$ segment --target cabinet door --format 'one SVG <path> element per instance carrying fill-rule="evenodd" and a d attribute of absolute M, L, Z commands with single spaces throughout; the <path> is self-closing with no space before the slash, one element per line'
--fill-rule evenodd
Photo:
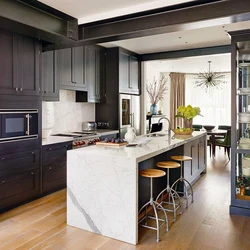
<path fill-rule="evenodd" d="M 139 62 L 137 57 L 131 56 L 130 59 L 130 77 L 129 88 L 131 92 L 132 93 L 136 94 L 140 94 L 140 90 L 139 71 Z"/>
<path fill-rule="evenodd" d="M 120 53 L 119 64 L 119 92 L 122 93 L 127 93 L 129 92 L 130 72 L 130 56 L 127 54 L 123 52 Z"/>
<path fill-rule="evenodd" d="M 43 147 L 42 171 L 42 191 L 43 195 L 46 194 L 59 190 L 66 187 L 66 163 L 67 149 L 71 147 L 70 146 L 67 142 L 67 144 L 59 144 L 51 145 Z"/>
<path fill-rule="evenodd" d="M 58 51 L 58 56 L 57 56 L 60 75 L 60 88 L 62 89 L 87 91 L 87 86 L 84 81 L 85 77 L 84 64 L 84 54 L 83 47 L 76 47 L 74 48 L 64 49 Z"/>
<path fill-rule="evenodd" d="M 0 176 L 0 211 L 5 209 L 10 208 L 31 200 L 39 196 L 40 184 L 39 185 L 40 176 L 39 169 L 35 169 L 37 170 L 28 171 L 14 175 Z"/>
<path fill-rule="evenodd" d="M 99 103 L 104 101 L 105 100 L 105 96 L 104 75 L 104 71 L 105 57 L 104 50 L 98 47 L 94 46 L 86 46 L 85 51 L 85 59 L 86 57 L 85 64 L 85 80 L 87 84 L 88 88 L 88 102 L 92 102 Z"/>
<path fill-rule="evenodd" d="M 87 85 L 85 82 L 85 70 L 84 66 L 85 62 L 84 53 L 84 47 L 82 46 L 80 47 L 76 47 L 72 48 L 72 64 L 73 74 L 72 78 L 75 85 L 78 90 L 86 90 L 87 92 Z"/>
<path fill-rule="evenodd" d="M 14 43 L 13 34 L 4 30 L 0 30 L 0 59 L 1 57 L 0 64 L 0 83 L 1 81 L 0 88 L 0 93 L 3 94 L 16 94 L 17 92 L 15 84 L 15 74 L 17 73 L 14 67 L 13 68 L 14 63 L 14 59 L 16 55 L 16 51 L 14 49 Z"/>
<path fill-rule="evenodd" d="M 39 86 L 39 46 L 40 46 L 36 39 L 31 38 L 23 36 L 18 36 L 17 39 L 18 40 L 17 44 L 17 48 L 18 78 L 18 93 L 22 95 L 40 95 Z"/>
<path fill-rule="evenodd" d="M 57 76 L 58 78 L 57 73 L 58 73 L 57 68 L 56 51 L 50 51 L 42 53 L 42 83 L 41 87 L 42 97 L 43 101 L 59 101 L 59 86 Z"/>
<path fill-rule="evenodd" d="M 204 171 L 206 167 L 206 151 L 205 153 L 206 147 L 206 137 L 201 137 L 203 138 L 200 138 L 198 146 L 199 146 L 198 149 L 198 156 L 199 161 L 198 168 L 200 173 Z"/>
<path fill-rule="evenodd" d="M 60 88 L 65 89 L 69 89 L 74 85 L 72 77 L 72 61 L 71 48 L 67 48 L 67 49 L 58 50 L 57 53 L 57 57 L 58 65 L 60 73 L 60 79 L 59 77 L 60 84 Z"/>

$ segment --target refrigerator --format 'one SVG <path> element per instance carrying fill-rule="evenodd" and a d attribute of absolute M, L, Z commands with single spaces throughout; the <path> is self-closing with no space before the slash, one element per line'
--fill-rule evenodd
<path fill-rule="evenodd" d="M 140 96 L 119 94 L 119 99 L 119 126 L 120 138 L 124 138 L 124 136 L 127 131 L 127 127 L 131 127 L 135 128 L 136 132 L 136 136 L 141 134 L 140 124 L 141 120 L 140 107 Z"/>

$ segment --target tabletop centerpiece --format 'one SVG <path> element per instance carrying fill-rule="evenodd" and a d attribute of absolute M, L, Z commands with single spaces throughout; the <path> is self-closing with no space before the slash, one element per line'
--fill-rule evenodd
<path fill-rule="evenodd" d="M 197 116 L 198 115 L 202 116 L 201 113 L 201 111 L 199 107 L 193 107 L 190 105 L 186 105 L 188 106 L 179 106 L 177 110 L 177 114 L 175 117 L 183 118 L 184 126 L 183 128 L 178 127 L 178 128 L 174 130 L 175 134 L 188 135 L 192 134 L 193 130 L 192 126 L 193 124 L 193 118 Z"/>
<path fill-rule="evenodd" d="M 168 89 L 167 86 L 167 79 L 164 77 L 162 77 L 157 84 L 155 77 L 152 83 L 150 83 L 146 84 L 146 90 L 149 96 L 150 101 L 151 105 L 150 107 L 150 111 L 152 115 L 157 115 L 157 103 L 162 100 L 164 99 L 164 95 Z"/>

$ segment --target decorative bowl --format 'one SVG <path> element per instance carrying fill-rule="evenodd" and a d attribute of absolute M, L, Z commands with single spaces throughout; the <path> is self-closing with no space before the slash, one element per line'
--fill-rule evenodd
<path fill-rule="evenodd" d="M 141 138 L 136 138 L 136 143 L 138 143 L 138 145 L 145 145 L 149 143 L 152 139 L 151 137 L 139 137 Z"/>
<path fill-rule="evenodd" d="M 177 135 L 191 135 L 193 133 L 194 129 L 193 129 L 189 131 L 179 131 L 179 129 L 173 129 L 172 131 Z"/>
<path fill-rule="evenodd" d="M 216 127 L 213 125 L 203 125 L 204 126 L 202 127 L 208 131 L 210 131 L 214 129 Z"/>
<path fill-rule="evenodd" d="M 250 93 L 250 88 L 239 88 L 239 91 L 242 93 Z"/>
<path fill-rule="evenodd" d="M 240 113 L 238 114 L 239 118 L 239 122 L 242 123 L 249 123 L 250 121 L 250 113 L 246 113 L 248 112 L 244 113 Z"/>

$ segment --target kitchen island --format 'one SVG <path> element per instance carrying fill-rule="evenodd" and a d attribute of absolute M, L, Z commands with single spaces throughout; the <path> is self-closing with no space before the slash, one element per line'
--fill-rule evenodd
<path fill-rule="evenodd" d="M 194 131 L 192 136 L 181 136 L 177 138 L 173 136 L 155 136 L 147 145 L 131 147 L 94 146 L 68 151 L 67 164 L 67 224 L 73 226 L 89 231 L 133 244 L 137 244 L 138 240 L 138 209 L 144 201 L 149 198 L 148 194 L 149 190 L 141 190 L 145 188 L 145 178 L 139 177 L 138 173 L 139 169 L 156 168 L 155 162 L 162 160 L 169 160 L 172 155 L 188 155 L 193 157 L 192 162 L 185 163 L 184 168 L 184 175 L 192 184 L 199 178 L 200 174 L 206 170 L 206 132 L 200 131 Z M 155 189 L 156 193 L 165 187 L 165 177 Z M 173 175 L 171 173 L 172 182 L 179 177 L 179 172 Z"/>

